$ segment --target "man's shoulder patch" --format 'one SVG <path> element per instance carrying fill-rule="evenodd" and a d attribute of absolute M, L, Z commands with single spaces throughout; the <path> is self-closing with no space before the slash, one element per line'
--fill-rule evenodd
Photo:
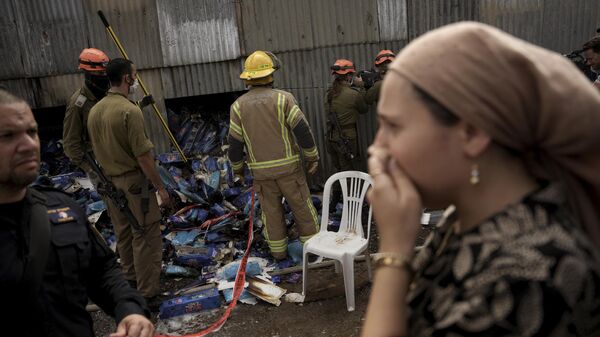
<path fill-rule="evenodd" d="M 67 206 L 68 207 L 52 208 L 48 208 L 47 212 L 49 217 L 50 221 L 56 224 L 58 224 L 75 220 L 75 219 L 77 215 L 71 208 Z"/>
<path fill-rule="evenodd" d="M 80 94 L 77 98 L 75 102 L 75 106 L 79 107 L 79 108 L 83 107 L 83 106 L 87 100 L 87 97 L 82 94 Z"/>

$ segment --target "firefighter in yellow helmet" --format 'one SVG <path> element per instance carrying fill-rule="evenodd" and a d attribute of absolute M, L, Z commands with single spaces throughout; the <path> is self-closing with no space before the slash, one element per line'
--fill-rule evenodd
<path fill-rule="evenodd" d="M 383 79 L 388 69 L 388 65 L 394 60 L 395 54 L 390 50 L 381 50 L 376 57 L 374 63 L 376 69 L 379 75 L 377 80 L 373 85 L 367 92 L 365 97 L 367 104 L 371 105 L 377 103 L 382 82 Z"/>
<path fill-rule="evenodd" d="M 334 166 L 338 172 L 343 171 L 358 169 L 355 165 L 358 154 L 357 127 L 357 123 L 358 115 L 368 112 L 368 107 L 364 99 L 364 91 L 361 77 L 356 77 L 356 71 L 354 65 L 350 60 L 344 59 L 337 59 L 331 68 L 334 79 L 331 86 L 328 88 L 325 99 L 325 109 L 327 116 L 327 131 L 328 149 L 333 158 L 333 162 Z"/>
<path fill-rule="evenodd" d="M 249 91 L 237 99 L 232 105 L 230 111 L 229 147 L 228 156 L 236 175 L 242 175 L 245 161 L 253 176 L 255 189 L 261 205 L 264 234 L 272 255 L 277 259 L 284 259 L 287 255 L 287 232 L 281 198 L 285 197 L 292 211 L 300 233 L 300 239 L 302 244 L 318 231 L 317 213 L 312 203 L 304 172 L 301 165 L 301 153 L 307 165 L 307 169 L 310 174 L 316 173 L 319 158 L 313 135 L 309 125 L 295 98 L 291 93 L 273 88 L 273 73 L 280 68 L 280 63 L 273 53 L 263 51 L 256 51 L 247 57 L 240 78 L 245 81 Z M 244 146 L 246 154 L 244 159 Z"/>
<path fill-rule="evenodd" d="M 79 60 L 79 69 L 83 71 L 85 80 L 84 85 L 73 93 L 68 102 L 63 123 L 63 145 L 65 153 L 72 163 L 85 171 L 91 179 L 95 187 L 97 184 L 97 178 L 90 165 L 86 162 L 84 153 L 92 151 L 87 130 L 87 121 L 90 109 L 101 99 L 105 96 L 110 86 L 109 80 L 106 74 L 106 66 L 109 61 L 108 56 L 101 50 L 94 48 L 86 48 L 80 53 Z"/>

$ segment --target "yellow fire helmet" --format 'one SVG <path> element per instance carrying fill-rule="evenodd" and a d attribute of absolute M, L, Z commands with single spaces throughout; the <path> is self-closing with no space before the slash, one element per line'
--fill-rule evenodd
<path fill-rule="evenodd" d="M 240 79 L 246 80 L 250 80 L 262 78 L 266 77 L 270 75 L 280 68 L 280 63 L 277 57 L 273 54 L 271 52 L 258 50 L 249 55 L 246 59 L 244 65 L 244 71 L 239 75 Z"/>

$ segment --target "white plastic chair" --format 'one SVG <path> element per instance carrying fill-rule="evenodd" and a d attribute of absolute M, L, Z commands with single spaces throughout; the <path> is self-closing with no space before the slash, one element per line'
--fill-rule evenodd
<path fill-rule="evenodd" d="M 339 265 L 341 265 L 343 272 L 347 307 L 348 311 L 354 311 L 355 307 L 354 284 L 354 260 L 357 255 L 367 250 L 371 225 L 372 210 L 369 205 L 368 220 L 366 238 L 363 230 L 362 219 L 363 203 L 368 189 L 373 183 L 371 176 L 366 173 L 357 171 L 347 171 L 334 174 L 328 178 L 324 188 L 322 206 L 323 204 L 320 231 L 304 244 L 303 261 L 303 295 L 306 296 L 308 265 L 307 257 L 309 253 L 315 254 L 321 257 L 336 259 L 336 272 L 339 272 Z M 330 192 L 332 185 L 335 181 L 340 181 L 343 199 L 343 211 L 338 233 L 327 230 L 328 225 Z M 371 270 L 370 259 L 368 255 L 366 259 L 369 277 L 371 280 Z"/>

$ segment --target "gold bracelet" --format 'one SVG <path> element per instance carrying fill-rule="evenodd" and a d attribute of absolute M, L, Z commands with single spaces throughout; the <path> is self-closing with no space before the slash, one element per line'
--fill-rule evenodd
<path fill-rule="evenodd" d="M 375 268 L 384 267 L 390 267 L 394 268 L 403 269 L 407 271 L 412 275 L 414 271 L 412 267 L 411 260 L 406 257 L 405 255 L 397 253 L 385 252 L 377 253 L 372 255 Z"/>

